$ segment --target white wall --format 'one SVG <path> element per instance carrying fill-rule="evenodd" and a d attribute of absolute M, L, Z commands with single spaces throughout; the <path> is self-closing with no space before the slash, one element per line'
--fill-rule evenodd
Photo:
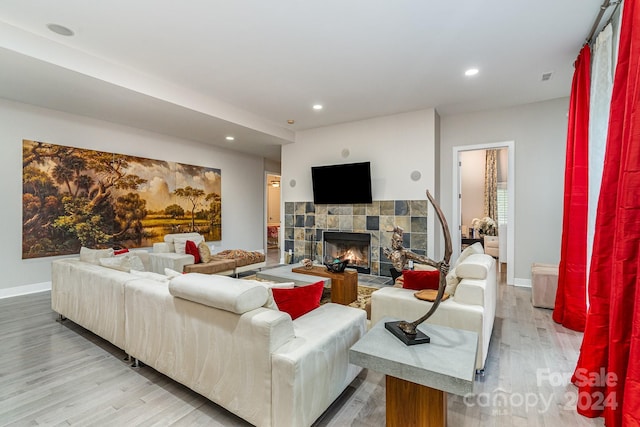
<path fill-rule="evenodd" d="M 50 264 L 53 257 L 27 260 L 21 260 L 22 224 L 22 139 L 28 139 L 63 145 L 85 148 L 222 169 L 222 241 L 215 244 L 217 248 L 239 248 L 252 250 L 264 248 L 264 162 L 262 158 L 249 156 L 200 143 L 177 139 L 137 129 L 0 99 L 0 115 L 2 122 L 0 129 L 0 140 L 2 145 L 0 190 L 4 204 L 2 211 L 3 241 L 3 253 L 0 259 L 0 268 L 4 273 L 4 280 L 0 282 L 0 297 L 35 290 L 50 280 Z"/>
<path fill-rule="evenodd" d="M 484 217 L 484 190 L 485 178 L 486 150 L 475 150 L 471 151 L 465 151 L 460 153 L 460 161 L 462 165 L 460 169 L 461 193 L 461 224 L 471 228 L 471 219 Z M 451 217 L 452 226 L 456 223 Z"/>
<path fill-rule="evenodd" d="M 526 285 L 530 283 L 530 267 L 533 262 L 558 263 L 560 254 L 565 153 L 567 125 L 568 97 L 500 110 L 441 117 L 441 202 L 445 216 L 450 217 L 452 204 L 452 169 L 445 166 L 452 164 L 453 147 L 515 140 L 515 272 L 515 284 Z"/>
<path fill-rule="evenodd" d="M 435 111 L 431 109 L 348 123 L 299 132 L 296 136 L 296 143 L 282 146 L 282 163 L 283 197 L 284 201 L 313 201 L 310 166 L 371 161 L 372 193 L 374 200 L 413 199 L 426 199 L 425 191 L 428 187 L 434 194 L 435 175 L 434 170 L 434 131 Z M 420 180 L 415 182 L 411 180 L 410 173 L 416 169 L 422 176 Z M 293 188 L 289 185 L 290 179 L 295 179 L 297 184 Z M 350 153 L 346 158 L 342 154 L 345 149 Z"/>
<path fill-rule="evenodd" d="M 460 169 L 461 192 L 462 196 L 461 201 L 461 224 L 470 227 L 472 219 L 484 217 L 484 193 L 486 161 L 486 150 L 481 149 L 460 152 L 460 161 L 462 165 Z M 508 173 L 508 150 L 504 148 L 498 149 L 497 162 L 497 175 L 498 182 L 506 182 Z"/>
<path fill-rule="evenodd" d="M 435 166 L 437 114 L 433 108 L 419 111 L 313 129 L 297 133 L 296 142 L 282 147 L 282 201 L 312 201 L 311 166 L 371 161 L 372 195 L 374 200 L 425 200 L 427 188 L 433 194 L 437 194 L 436 183 L 437 179 Z M 419 171 L 422 177 L 417 181 L 413 181 L 410 176 L 412 171 Z M 429 230 L 433 230 L 433 215 L 430 215 Z M 428 241 L 429 252 L 433 251 L 433 243 Z M 296 181 L 295 187 L 290 186 L 291 179 Z M 429 231 L 429 237 L 433 239 L 433 233 Z M 347 149 L 349 154 L 344 158 Z"/>

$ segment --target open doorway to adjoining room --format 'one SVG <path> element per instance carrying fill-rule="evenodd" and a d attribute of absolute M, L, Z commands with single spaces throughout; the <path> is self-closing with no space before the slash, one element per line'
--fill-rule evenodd
<path fill-rule="evenodd" d="M 281 190 L 280 186 L 281 180 L 281 176 L 276 174 L 266 173 L 266 232 L 267 265 L 279 263 L 280 256 L 281 238 Z"/>
<path fill-rule="evenodd" d="M 515 219 L 514 190 L 515 186 L 514 181 L 514 141 L 454 147 L 453 152 L 454 169 L 453 180 L 453 194 L 457 195 L 454 199 L 452 214 L 453 251 L 454 259 L 460 254 L 463 246 L 481 240 L 484 245 L 487 241 L 476 232 L 471 231 L 474 218 L 482 219 L 486 216 L 485 191 L 485 179 L 488 151 L 493 151 L 494 162 L 493 167 L 496 171 L 494 176 L 493 193 L 493 201 L 497 200 L 496 207 L 491 217 L 495 222 L 496 231 L 495 242 L 495 256 L 499 266 L 506 268 L 506 278 L 507 284 L 514 284 L 514 229 Z M 487 246 L 484 251 L 492 251 Z"/>

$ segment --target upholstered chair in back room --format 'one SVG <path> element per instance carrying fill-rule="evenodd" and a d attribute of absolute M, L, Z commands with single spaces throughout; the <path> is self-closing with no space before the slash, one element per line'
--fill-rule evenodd
<path fill-rule="evenodd" d="M 499 240 L 498 236 L 484 236 L 484 250 L 486 254 L 490 255 L 495 258 L 499 258 Z"/>

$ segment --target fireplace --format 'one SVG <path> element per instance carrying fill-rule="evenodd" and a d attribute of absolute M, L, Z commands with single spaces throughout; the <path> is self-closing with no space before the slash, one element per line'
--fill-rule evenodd
<path fill-rule="evenodd" d="M 355 268 L 359 273 L 370 274 L 371 268 L 371 235 L 367 233 L 341 232 L 335 232 L 325 231 L 323 234 L 323 252 L 325 261 L 336 259 L 342 260 L 349 259 L 348 268 Z"/>

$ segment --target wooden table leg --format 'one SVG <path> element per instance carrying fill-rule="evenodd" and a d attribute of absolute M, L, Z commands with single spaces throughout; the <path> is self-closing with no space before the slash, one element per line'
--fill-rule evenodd
<path fill-rule="evenodd" d="M 386 380 L 386 427 L 428 427 L 435 426 L 442 427 L 446 426 L 447 412 L 447 395 L 442 391 L 387 375 Z"/>
<path fill-rule="evenodd" d="M 348 305 L 353 302 L 357 300 L 358 293 L 357 286 L 357 276 L 355 280 L 349 280 L 337 281 L 332 278 L 331 293 L 331 302 L 332 302 L 344 305 Z"/>

